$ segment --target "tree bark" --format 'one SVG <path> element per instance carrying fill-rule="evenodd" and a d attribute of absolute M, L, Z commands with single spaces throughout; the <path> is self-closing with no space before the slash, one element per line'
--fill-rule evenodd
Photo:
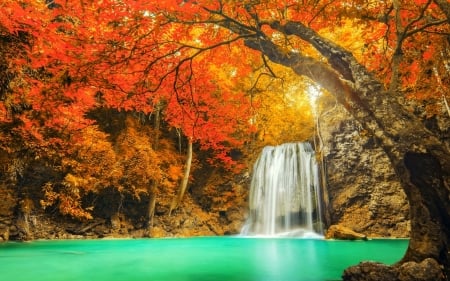
<path fill-rule="evenodd" d="M 154 217 L 156 204 L 157 194 L 156 196 L 158 184 L 157 182 L 153 182 L 154 183 L 151 183 L 149 201 L 147 209 L 147 230 L 149 235 L 150 235 L 150 231 L 153 226 Z"/>
<path fill-rule="evenodd" d="M 450 24 L 450 2 L 449 4 L 448 0 L 434 0 L 434 2 L 438 5 L 442 12 L 446 15 L 447 19 L 449 22 Z"/>
<path fill-rule="evenodd" d="M 150 196 L 149 200 L 147 216 L 147 232 L 150 237 L 150 231 L 153 226 L 153 223 L 155 211 L 157 196 L 157 192 L 159 183 L 155 180 L 150 183 L 150 188 L 149 192 Z M 161 131 L 160 133 L 161 119 L 161 104 L 157 103 L 155 107 L 154 127 L 155 133 L 153 141 L 152 148 L 155 152 L 159 150 L 159 142 Z"/>
<path fill-rule="evenodd" d="M 324 225 L 331 225 L 331 216 L 329 200 L 329 195 L 327 187 L 327 168 L 326 164 L 324 160 L 324 152 L 323 150 L 324 146 L 322 137 L 321 132 L 320 119 L 320 115 L 315 117 L 315 121 L 317 144 L 315 141 L 315 149 L 318 154 L 319 158 L 320 178 L 321 200 L 323 207 L 323 221 Z M 324 230 L 324 227 L 321 228 Z"/>
<path fill-rule="evenodd" d="M 187 157 L 185 165 L 184 175 L 179 187 L 176 197 L 174 197 L 171 203 L 169 212 L 169 216 L 170 216 L 173 210 L 178 207 L 178 206 L 181 202 L 185 192 L 187 188 L 190 172 L 192 160 L 192 149 L 193 144 L 191 139 L 190 138 L 188 144 Z"/>
<path fill-rule="evenodd" d="M 401 262 L 421 262 L 428 258 L 432 258 L 445 268 L 446 276 L 449 276 L 450 208 L 449 201 L 450 153 L 445 145 L 431 132 L 427 130 L 418 118 L 404 109 L 399 102 L 397 93 L 388 91 L 348 51 L 325 39 L 309 28 L 298 22 L 288 22 L 283 25 L 274 21 L 270 26 L 287 35 L 297 36 L 310 43 L 329 61 L 326 63 L 304 56 L 297 52 L 286 53 L 271 41 L 262 37 L 250 38 L 245 41 L 246 46 L 261 52 L 274 62 L 291 68 L 296 73 L 310 78 L 334 95 L 366 130 L 372 133 L 389 158 L 410 202 L 411 232 L 409 248 Z"/>

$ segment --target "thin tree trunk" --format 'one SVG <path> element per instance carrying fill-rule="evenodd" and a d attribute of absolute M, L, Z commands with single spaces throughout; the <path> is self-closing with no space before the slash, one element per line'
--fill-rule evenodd
<path fill-rule="evenodd" d="M 153 226 L 154 215 L 155 211 L 156 201 L 156 195 L 157 183 L 155 182 L 151 188 L 150 193 L 150 197 L 148 207 L 148 216 L 147 229 L 150 230 Z"/>
<path fill-rule="evenodd" d="M 394 93 L 398 90 L 399 86 L 400 64 L 403 58 L 402 50 L 403 34 L 403 30 L 401 22 L 400 9 L 400 2 L 397 0 L 393 0 L 393 6 L 395 13 L 395 19 L 396 31 L 397 41 L 394 52 L 392 60 L 391 68 L 392 72 L 391 79 L 389 87 L 389 92 Z"/>
<path fill-rule="evenodd" d="M 150 230 L 153 226 L 154 217 L 157 198 L 157 192 L 159 183 L 155 180 L 150 183 L 150 188 L 149 192 L 150 196 L 149 200 L 147 218 L 147 230 L 150 234 Z M 160 115 L 161 113 L 161 106 L 158 102 L 155 107 L 155 114 L 154 125 L 155 135 L 153 139 L 152 149 L 156 152 L 159 148 L 160 129 L 161 119 Z"/>
<path fill-rule="evenodd" d="M 188 181 L 189 179 L 192 160 L 192 141 L 193 140 L 189 139 L 187 151 L 187 157 L 185 165 L 184 175 L 179 187 L 177 194 L 173 199 L 170 206 L 169 215 L 170 216 L 173 210 L 177 208 L 181 202 L 188 185 Z"/>
<path fill-rule="evenodd" d="M 159 103 L 158 102 L 155 106 L 155 111 L 154 109 L 155 115 L 154 124 L 155 136 L 153 140 L 153 150 L 156 151 L 159 149 L 159 140 L 160 136 L 161 116 L 161 104 Z"/>
<path fill-rule="evenodd" d="M 443 100 L 444 106 L 450 118 L 450 108 L 446 98 L 445 93 L 449 91 L 448 90 L 447 87 L 444 86 L 440 77 L 437 67 L 433 67 L 433 72 L 438 83 L 439 89 L 441 93 Z"/>
<path fill-rule="evenodd" d="M 447 112 L 450 118 L 450 107 L 444 94 L 442 95 L 445 107 Z"/>

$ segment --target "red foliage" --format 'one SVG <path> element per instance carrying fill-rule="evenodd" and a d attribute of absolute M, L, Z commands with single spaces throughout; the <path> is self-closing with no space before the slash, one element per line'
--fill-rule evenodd
<path fill-rule="evenodd" d="M 11 78 L 1 86 L 0 113 L 1 126 L 12 130 L 1 130 L 0 139 L 12 143 L 19 140 L 21 147 L 40 155 L 52 153 L 65 157 L 86 140 L 79 135 L 90 129 L 98 131 L 87 114 L 97 108 L 106 108 L 149 115 L 161 107 L 166 122 L 205 149 L 216 151 L 216 158 L 231 166 L 235 164 L 228 155 L 230 148 L 242 146 L 250 132 L 251 102 L 239 85 L 239 79 L 256 70 L 260 64 L 259 55 L 246 48 L 243 39 L 254 34 L 270 38 L 288 51 L 302 52 L 304 42 L 289 39 L 289 34 L 280 34 L 267 26 L 270 21 L 299 21 L 319 31 L 325 27 L 343 27 L 346 20 L 353 19 L 356 27 L 363 32 L 360 56 L 364 64 L 388 84 L 392 74 L 391 68 L 394 52 L 403 54 L 400 75 L 403 89 L 411 95 L 435 96 L 433 76 L 429 74 L 432 66 L 440 70 L 445 69 L 446 60 L 439 57 L 447 51 L 448 43 L 442 34 L 448 34 L 449 27 L 437 6 L 426 1 L 402 1 L 397 14 L 384 1 L 226 1 L 208 0 L 186 1 L 177 0 L 163 1 L 114 0 L 92 1 L 58 1 L 56 7 L 49 7 L 42 1 L 27 1 L 5 0 L 0 5 L 0 36 L 11 39 L 11 47 L 2 53 L 2 67 L 8 69 Z M 160 176 L 133 171 L 135 178 L 158 180 Z M 232 19 L 228 28 L 219 27 L 223 18 Z M 174 175 L 178 170 L 154 161 L 155 167 L 167 166 Z M 149 160 L 136 152 L 143 161 L 151 167 Z M 143 142 L 144 138 L 133 131 L 136 138 Z M 239 27 L 246 32 L 235 32 Z M 2 148 L 8 149 L 8 144 L 2 144 Z M 122 158 L 122 163 L 128 163 L 128 159 Z"/>

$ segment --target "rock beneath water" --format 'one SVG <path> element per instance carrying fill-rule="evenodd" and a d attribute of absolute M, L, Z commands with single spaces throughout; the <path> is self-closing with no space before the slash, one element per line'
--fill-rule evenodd
<path fill-rule="evenodd" d="M 367 240 L 367 236 L 363 234 L 359 233 L 358 233 L 347 227 L 340 225 L 333 225 L 328 228 L 328 229 L 325 236 L 326 239 L 331 239 L 352 240 Z"/>

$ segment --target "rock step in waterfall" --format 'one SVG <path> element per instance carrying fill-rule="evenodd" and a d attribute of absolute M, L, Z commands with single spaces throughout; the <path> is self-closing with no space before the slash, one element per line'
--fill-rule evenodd
<path fill-rule="evenodd" d="M 241 232 L 243 236 L 284 236 L 307 237 L 321 237 L 323 231 L 322 224 L 321 199 L 319 171 L 314 151 L 310 143 L 304 142 L 300 143 L 288 143 L 277 146 L 266 146 L 253 166 L 253 174 L 251 182 L 249 202 L 249 216 Z"/>

